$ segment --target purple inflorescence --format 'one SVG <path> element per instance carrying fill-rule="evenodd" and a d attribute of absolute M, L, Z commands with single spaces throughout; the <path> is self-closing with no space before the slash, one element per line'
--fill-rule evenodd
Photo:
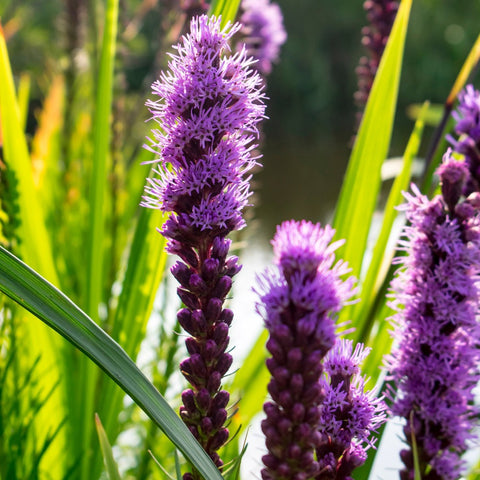
<path fill-rule="evenodd" d="M 242 35 L 242 41 L 246 46 L 248 54 L 257 60 L 254 66 L 262 75 L 268 75 L 272 69 L 272 64 L 278 60 L 281 46 L 285 43 L 287 36 L 283 23 L 283 17 L 280 8 L 277 3 L 272 3 L 268 0 L 243 0 L 241 4 L 242 14 L 240 20 L 243 26 L 240 32 Z"/>
<path fill-rule="evenodd" d="M 412 445 L 416 441 L 422 479 L 456 480 L 460 477 L 463 466 L 461 455 L 466 450 L 478 412 L 473 406 L 473 388 L 479 380 L 480 351 L 478 347 L 480 335 L 479 322 L 480 223 L 478 213 L 480 194 L 476 192 L 463 200 L 459 193 L 468 179 L 468 168 L 451 157 L 448 151 L 438 171 L 442 185 L 442 194 L 430 201 L 413 186 L 413 194 L 406 194 L 407 204 L 403 207 L 410 225 L 405 229 L 406 239 L 402 247 L 407 255 L 398 259 L 403 265 L 392 283 L 394 300 L 393 305 L 397 312 L 394 319 L 396 346 L 386 361 L 393 385 L 390 394 L 393 400 L 392 413 L 407 419 L 404 431 L 409 448 L 402 451 L 401 456 L 405 466 L 401 473 L 401 479 L 414 479 L 414 469 Z"/>
<path fill-rule="evenodd" d="M 324 369 L 328 376 L 321 379 L 321 384 L 326 396 L 322 403 L 319 431 L 322 437 L 321 443 L 316 450 L 321 471 L 315 480 L 351 480 L 352 471 L 363 464 L 367 457 L 366 450 L 375 444 L 372 434 L 377 432 L 378 427 L 386 420 L 386 406 L 382 398 L 378 398 L 373 391 L 365 391 L 365 378 L 361 376 L 359 366 L 369 353 L 371 349 L 364 349 L 363 344 L 357 344 L 353 351 L 351 340 L 338 340 L 333 349 L 329 351 L 324 361 Z"/>
<path fill-rule="evenodd" d="M 264 319 L 270 336 L 266 346 L 271 355 L 266 363 L 272 377 L 267 389 L 272 399 L 264 404 L 266 418 L 262 423 L 268 454 L 263 457 L 264 467 L 261 477 L 265 480 L 305 480 L 313 478 L 320 473 L 320 465 L 315 459 L 315 449 L 320 445 L 321 437 L 319 430 L 320 413 L 319 406 L 324 395 L 319 380 L 323 369 L 321 360 L 335 342 L 335 325 L 332 317 L 353 294 L 353 278 L 342 281 L 340 277 L 349 272 L 345 263 L 335 261 L 334 251 L 342 242 L 330 243 L 334 234 L 333 229 L 304 221 L 300 222 L 290 221 L 279 226 L 272 242 L 278 269 L 266 272 L 260 279 L 259 299 L 257 310 Z"/>
<path fill-rule="evenodd" d="M 465 89 L 459 94 L 459 105 L 457 111 L 452 114 L 456 122 L 455 131 L 459 138 L 455 139 L 450 135 L 446 137 L 452 145 L 455 151 L 463 155 L 466 163 L 470 172 L 470 178 L 465 184 L 463 193 L 467 196 L 471 193 L 480 191 L 480 92 L 471 85 L 467 85 Z"/>
<path fill-rule="evenodd" d="M 234 314 L 222 306 L 232 284 L 232 278 L 240 269 L 237 258 L 228 256 L 231 241 L 225 238 L 229 233 L 245 226 L 241 211 L 247 204 L 249 196 L 249 172 L 257 163 L 250 153 L 257 135 L 257 124 L 265 114 L 260 76 L 249 68 L 253 60 L 247 59 L 245 49 L 232 56 L 222 56 L 228 49 L 228 41 L 239 28 L 238 24 L 221 29 L 219 19 L 202 16 L 192 20 L 190 33 L 186 35 L 169 62 L 170 71 L 161 75 L 161 79 L 153 84 L 153 93 L 160 99 L 146 103 L 160 128 L 153 131 L 150 149 L 158 153 L 161 165 L 155 178 L 149 178 L 143 205 L 171 213 L 161 232 L 168 240 L 167 250 L 181 258 L 171 270 L 180 284 L 178 294 L 185 305 L 178 313 L 179 324 L 192 336 L 185 341 L 189 356 L 181 364 L 181 371 L 192 387 L 182 393 L 181 417 L 217 466 L 222 467 L 222 462 L 216 452 L 228 439 L 228 431 L 224 426 L 227 416 L 228 393 L 221 389 L 222 378 L 231 366 L 232 358 L 227 352 L 229 327 Z M 196 472 L 185 474 L 184 479 L 199 478 Z"/>
<path fill-rule="evenodd" d="M 398 10 L 399 1 L 387 0 L 365 0 L 364 6 L 369 24 L 362 29 L 362 42 L 368 51 L 368 56 L 362 57 L 356 70 L 358 81 L 358 89 L 355 95 L 355 100 L 358 106 L 362 108 L 366 105 L 381 58 L 387 42 Z"/>

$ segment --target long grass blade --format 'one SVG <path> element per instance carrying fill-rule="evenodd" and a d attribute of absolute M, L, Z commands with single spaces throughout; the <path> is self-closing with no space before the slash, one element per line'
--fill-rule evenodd
<path fill-rule="evenodd" d="M 361 299 L 359 303 L 353 306 L 352 318 L 356 320 L 355 326 L 356 330 L 353 335 L 358 342 L 366 343 L 373 324 L 374 318 L 369 314 L 378 295 L 385 276 L 388 272 L 394 252 L 394 247 L 387 252 L 387 244 L 390 238 L 393 225 L 398 215 L 396 207 L 403 202 L 402 191 L 407 189 L 410 181 L 413 161 L 418 154 L 424 127 L 424 116 L 428 108 L 428 103 L 426 103 L 415 125 L 404 153 L 402 170 L 393 183 L 384 211 L 384 216 L 380 233 L 377 239 L 367 273 L 361 288 Z M 369 374 L 375 378 L 376 374 Z"/>
<path fill-rule="evenodd" d="M 446 101 L 446 105 L 453 105 L 454 102 L 458 94 L 462 89 L 470 76 L 474 68 L 476 67 L 480 60 L 480 34 L 476 40 L 465 61 L 457 77 Z"/>
<path fill-rule="evenodd" d="M 240 0 L 214 0 L 209 10 L 209 14 L 217 17 L 222 16 L 221 24 L 223 28 L 229 21 L 234 23 L 240 3 Z"/>
<path fill-rule="evenodd" d="M 20 123 L 23 129 L 25 130 L 28 112 L 28 107 L 30 95 L 31 77 L 27 74 L 21 74 L 18 87 L 18 102 L 20 114 Z"/>
<path fill-rule="evenodd" d="M 102 44 L 101 49 L 93 124 L 93 163 L 91 171 L 90 194 L 90 219 L 87 249 L 88 265 L 87 264 L 86 310 L 94 321 L 98 322 L 99 306 L 102 300 L 104 272 L 105 241 L 104 237 L 105 223 L 105 209 L 107 186 L 107 168 L 109 155 L 111 114 L 112 105 L 114 64 L 115 59 L 119 0 L 107 0 Z M 91 364 L 83 359 L 81 366 L 80 379 L 82 389 L 83 401 L 80 405 L 80 422 L 83 417 L 83 427 L 79 432 L 81 448 L 83 453 L 81 471 L 81 479 L 89 480 L 90 476 L 88 451 L 92 441 L 93 431 L 92 422 L 85 419 L 93 418 L 96 378 L 97 371 L 91 368 Z"/>
<path fill-rule="evenodd" d="M 246 357 L 241 367 L 236 373 L 231 384 L 227 389 L 239 396 L 239 410 L 232 420 L 234 424 L 231 429 L 233 430 L 240 425 L 247 426 L 255 415 L 261 411 L 263 406 L 263 400 L 267 394 L 267 386 L 270 376 L 265 364 L 267 354 L 265 346 L 268 339 L 268 331 L 264 329 Z"/>
<path fill-rule="evenodd" d="M 359 131 L 352 152 L 335 214 L 334 225 L 337 231 L 337 238 L 347 239 L 346 244 L 338 251 L 338 255 L 347 261 L 352 269 L 353 275 L 359 277 L 371 222 L 376 203 L 381 182 L 380 168 L 387 155 L 393 126 L 403 55 L 404 46 L 412 0 L 402 0 L 372 88 Z"/>
<path fill-rule="evenodd" d="M 451 122 L 451 114 L 455 101 L 457 97 L 480 60 L 480 34 L 476 40 L 465 61 L 444 104 L 442 117 L 433 135 L 432 140 L 425 158 L 425 165 L 421 188 L 422 194 L 431 191 L 433 174 L 439 164 L 442 157 L 442 152 L 445 151 L 446 140 L 443 132 L 450 130 L 449 125 L 449 119 Z"/>
<path fill-rule="evenodd" d="M 109 480 L 121 480 L 121 479 L 115 459 L 114 460 L 112 449 L 98 414 L 95 414 L 95 424 L 104 461 L 106 471 Z"/>
<path fill-rule="evenodd" d="M 6 174 L 9 187 L 16 203 L 18 227 L 16 234 L 20 240 L 17 250 L 19 255 L 55 285 L 59 285 L 49 237 L 44 222 L 44 213 L 35 190 L 29 152 L 15 92 L 15 88 L 3 31 L 0 25 L 0 121 L 3 144 L 4 159 L 7 166 Z M 59 378 L 68 374 L 64 369 L 64 352 L 61 342 L 39 322 L 32 321 L 27 331 L 30 341 L 28 352 L 31 361 L 40 357 L 39 371 L 50 372 L 42 376 L 41 382 L 45 391 L 50 391 Z M 65 413 L 65 392 L 57 388 L 46 406 L 38 416 L 36 424 L 44 430 L 55 430 Z M 49 468 L 52 475 L 60 472 L 62 463 L 56 456 L 59 451 L 64 451 L 66 438 L 63 431 L 57 436 L 55 448 L 51 447 L 45 458 L 50 464 Z M 25 99 L 26 94 L 24 85 L 22 94 Z"/>
<path fill-rule="evenodd" d="M 163 224 L 163 215 L 160 211 L 143 208 L 139 217 L 128 259 L 128 263 L 117 310 L 115 316 L 112 332 L 113 339 L 119 343 L 130 357 L 136 359 L 141 343 L 145 336 L 147 324 L 151 314 L 156 293 L 162 279 L 166 263 L 165 240 L 155 229 Z M 123 392 L 111 381 L 103 385 L 100 410 L 108 435 L 113 439 L 118 433 L 118 416 L 122 407 Z"/>
<path fill-rule="evenodd" d="M 89 357 L 115 381 L 138 404 L 203 476 L 210 480 L 222 480 L 222 476 L 211 460 L 175 412 L 120 346 L 115 342 L 67 297 L 8 251 L 0 247 L 0 290 L 39 318 Z"/>
<path fill-rule="evenodd" d="M 90 232 L 88 248 L 89 259 L 88 264 L 87 310 L 94 320 L 98 320 L 98 307 L 101 300 L 103 272 L 104 242 L 104 207 L 107 179 L 107 163 L 110 139 L 110 122 L 113 86 L 113 74 L 115 55 L 118 17 L 118 0 L 108 0 L 107 4 L 104 31 L 96 96 L 95 109 L 93 124 L 93 166 L 91 174 L 90 219 Z"/>

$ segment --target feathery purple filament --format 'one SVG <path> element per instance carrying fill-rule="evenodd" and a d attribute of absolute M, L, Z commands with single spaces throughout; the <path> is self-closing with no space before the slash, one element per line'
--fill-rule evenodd
<path fill-rule="evenodd" d="M 328 353 L 324 361 L 324 368 L 328 377 L 321 378 L 321 383 L 324 393 L 322 404 L 319 430 L 322 436 L 321 444 L 316 450 L 321 471 L 315 480 L 351 480 L 352 471 L 363 464 L 367 457 L 367 449 L 375 444 L 371 436 L 386 419 L 386 406 L 382 398 L 377 398 L 374 391 L 365 391 L 365 378 L 361 376 L 359 366 L 368 355 L 371 349 L 364 348 L 363 344 L 357 344 L 353 351 L 352 341 L 343 339 L 337 341 L 334 347 Z"/>
<path fill-rule="evenodd" d="M 242 41 L 246 46 L 248 54 L 258 61 L 253 66 L 263 75 L 271 74 L 272 64 L 278 60 L 281 46 L 286 42 L 287 35 L 283 25 L 283 17 L 279 5 L 268 0 L 243 0 L 241 4 L 242 14 L 240 20 L 243 26 L 240 32 L 242 35 Z"/>
<path fill-rule="evenodd" d="M 400 453 L 405 466 L 401 473 L 401 479 L 414 479 L 414 467 L 412 445 L 415 437 L 420 465 L 420 479 L 457 480 L 464 467 L 461 457 L 472 434 L 477 409 L 473 407 L 473 388 L 479 380 L 478 364 L 480 359 L 478 344 L 480 329 L 478 322 L 480 257 L 480 224 L 478 214 L 480 194 L 475 193 L 462 201 L 461 194 L 469 178 L 468 165 L 455 161 L 448 151 L 438 171 L 442 185 L 442 194 L 430 201 L 413 186 L 413 194 L 406 194 L 407 203 L 404 209 L 411 225 L 406 228 L 406 241 L 402 244 L 408 255 L 397 260 L 403 264 L 392 284 L 395 295 L 393 305 L 397 310 L 394 320 L 397 344 L 387 362 L 393 384 L 391 394 L 394 401 L 392 409 L 393 413 L 406 419 L 404 431 L 409 448 Z"/>
<path fill-rule="evenodd" d="M 321 360 L 335 342 L 335 327 L 332 316 L 353 293 L 353 278 L 343 281 L 339 278 L 349 271 L 343 262 L 334 263 L 334 251 L 341 242 L 330 243 L 335 231 L 328 226 L 324 229 L 317 223 L 289 221 L 278 227 L 273 243 L 278 270 L 267 272 L 260 278 L 259 301 L 256 308 L 264 319 L 270 336 L 266 346 L 271 355 L 266 364 L 272 376 L 267 389 L 272 399 L 264 404 L 266 418 L 262 423 L 262 429 L 265 435 L 268 454 L 263 457 L 264 467 L 261 477 L 265 480 L 307 480 L 319 474 L 321 465 L 315 460 L 315 449 L 320 445 L 321 437 L 319 430 L 320 413 L 319 406 L 324 395 L 319 380 L 323 370 Z"/>
<path fill-rule="evenodd" d="M 464 193 L 467 197 L 470 193 L 480 191 L 480 92 L 471 85 L 467 85 L 465 89 L 460 92 L 459 97 L 459 103 L 457 111 L 452 114 L 456 122 L 455 127 L 455 131 L 460 138 L 455 139 L 448 134 L 447 138 L 452 145 L 454 150 L 464 156 L 467 165 L 470 173 L 470 177 L 464 186 Z"/>
<path fill-rule="evenodd" d="M 222 378 L 231 366 L 232 358 L 227 352 L 229 327 L 233 317 L 232 311 L 222 307 L 232 285 L 232 278 L 240 269 L 237 257 L 227 257 L 231 241 L 225 238 L 231 232 L 245 227 L 242 212 L 249 199 L 249 172 L 257 163 L 250 155 L 257 133 L 257 123 L 265 116 L 260 77 L 250 67 L 253 60 L 247 58 L 245 49 L 230 56 L 221 55 L 229 50 L 228 41 L 241 28 L 238 24 L 221 29 L 219 19 L 203 16 L 192 19 L 190 32 L 176 48 L 176 55 L 171 55 L 168 71 L 151 87 L 159 100 L 146 102 L 154 119 L 161 127 L 153 130 L 150 149 L 159 155 L 157 177 L 148 179 L 143 205 L 171 213 L 161 232 L 168 240 L 167 251 L 182 258 L 171 269 L 180 284 L 178 294 L 185 305 L 178 313 L 179 324 L 192 336 L 185 341 L 189 356 L 181 362 L 181 371 L 192 387 L 183 392 L 180 413 L 183 420 L 218 467 L 224 465 L 216 452 L 228 440 L 228 431 L 225 427 L 229 394 L 221 388 Z M 184 475 L 184 480 L 201 478 L 196 471 Z"/>

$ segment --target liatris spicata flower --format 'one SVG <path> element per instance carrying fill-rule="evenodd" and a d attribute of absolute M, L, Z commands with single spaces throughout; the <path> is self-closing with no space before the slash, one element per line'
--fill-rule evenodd
<path fill-rule="evenodd" d="M 248 54 L 258 61 L 252 66 L 257 69 L 262 75 L 269 75 L 272 69 L 272 64 L 278 60 L 280 48 L 287 39 L 287 35 L 283 25 L 283 17 L 279 5 L 268 0 L 243 0 L 241 4 L 242 14 L 240 20 L 243 26 L 240 32 L 242 35 L 242 41 L 246 46 Z"/>
<path fill-rule="evenodd" d="M 456 122 L 455 131 L 459 137 L 456 141 L 450 134 L 447 138 L 452 145 L 455 151 L 465 156 L 465 161 L 470 172 L 469 180 L 466 182 L 463 193 L 467 196 L 471 193 L 480 191 L 480 92 L 471 85 L 467 85 L 465 89 L 460 92 L 459 97 L 459 105 L 457 111 L 452 114 Z"/>
<path fill-rule="evenodd" d="M 320 473 L 320 467 L 314 456 L 315 449 L 320 445 L 321 437 L 319 430 L 320 411 L 319 406 L 323 398 L 322 388 L 319 380 L 322 373 L 322 359 L 335 342 L 335 325 L 332 317 L 353 294 L 353 278 L 342 281 L 340 277 L 349 271 L 345 263 L 340 261 L 334 265 L 334 251 L 342 242 L 330 243 L 335 231 L 327 225 L 324 229 L 317 223 L 289 221 L 279 226 L 272 242 L 278 270 L 266 272 L 260 279 L 258 311 L 263 318 L 270 335 L 266 346 L 272 356 L 266 362 L 272 377 L 267 389 L 272 399 L 264 404 L 266 418 L 262 423 L 268 454 L 263 457 L 264 467 L 261 477 L 265 480 L 305 480 L 313 478 Z"/>
<path fill-rule="evenodd" d="M 324 368 L 328 377 L 322 377 L 321 384 L 325 394 L 322 404 L 319 430 L 322 436 L 321 444 L 316 450 L 321 472 L 315 480 L 351 480 L 352 471 L 363 464 L 367 457 L 366 450 L 374 445 L 375 439 L 371 436 L 386 419 L 386 406 L 382 398 L 377 398 L 374 391 L 365 391 L 365 377 L 361 376 L 359 367 L 361 363 L 368 355 L 371 349 L 364 348 L 363 344 L 357 344 L 353 351 L 352 341 L 343 339 L 337 341 L 333 349 L 329 351 L 324 361 Z"/>
<path fill-rule="evenodd" d="M 393 384 L 391 395 L 393 400 L 392 413 L 407 419 L 404 431 L 409 448 L 400 452 L 405 468 L 401 472 L 401 479 L 414 479 L 414 459 L 412 445 L 416 443 L 420 468 L 419 473 L 421 479 L 455 480 L 460 477 L 463 467 L 461 456 L 467 447 L 478 412 L 473 406 L 473 389 L 479 380 L 480 340 L 479 312 L 480 224 L 478 213 L 480 194 L 475 192 L 465 200 L 461 198 L 462 190 L 469 177 L 468 167 L 462 162 L 454 161 L 449 150 L 444 157 L 444 162 L 438 170 L 442 185 L 442 194 L 430 201 L 413 186 L 413 194 L 406 194 L 407 204 L 403 207 L 410 225 L 406 227 L 405 256 L 399 259 L 403 264 L 392 284 L 397 312 L 394 318 L 396 346 L 386 362 Z"/>
<path fill-rule="evenodd" d="M 354 96 L 356 102 L 359 107 L 363 109 L 367 102 L 380 61 L 392 28 L 398 8 L 398 1 L 388 0 L 365 0 L 364 6 L 369 24 L 362 29 L 362 44 L 368 49 L 368 56 L 363 56 L 360 60 L 359 65 L 356 70 L 358 81 L 358 90 Z"/>
<path fill-rule="evenodd" d="M 221 29 L 219 19 L 202 16 L 191 21 L 191 33 L 186 35 L 169 62 L 170 72 L 162 74 L 160 80 L 153 84 L 153 93 L 161 99 L 146 103 L 162 130 L 153 130 L 152 150 L 157 151 L 163 168 L 157 172 L 160 178 L 149 178 L 144 205 L 171 213 L 161 232 L 168 240 L 167 251 L 182 258 L 172 267 L 172 273 L 179 282 L 178 294 L 185 305 L 178 313 L 179 324 L 192 336 L 185 341 L 190 357 L 181 363 L 181 371 L 192 387 L 182 393 L 181 417 L 217 466 L 222 467 L 222 462 L 216 452 L 228 439 L 228 431 L 224 426 L 227 416 L 228 393 L 221 389 L 222 378 L 231 366 L 232 358 L 227 352 L 229 327 L 233 316 L 232 311 L 222 307 L 232 284 L 232 278 L 240 269 L 237 257 L 227 257 L 231 241 L 225 238 L 230 232 L 243 228 L 242 209 L 246 206 L 250 195 L 247 174 L 257 164 L 250 154 L 257 132 L 256 126 L 264 114 L 264 108 L 260 77 L 249 68 L 253 60 L 247 59 L 245 50 L 230 56 L 221 56 L 228 48 L 228 40 L 240 28 L 238 24 Z M 199 478 L 195 472 L 184 475 L 184 479 Z"/>

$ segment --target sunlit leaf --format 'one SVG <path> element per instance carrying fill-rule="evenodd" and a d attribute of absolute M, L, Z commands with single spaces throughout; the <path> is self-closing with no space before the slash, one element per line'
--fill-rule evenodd
<path fill-rule="evenodd" d="M 402 170 L 393 183 L 384 211 L 383 221 L 374 247 L 366 276 L 361 285 L 360 302 L 350 308 L 351 317 L 356 321 L 353 325 L 357 330 L 351 336 L 357 341 L 366 343 L 374 321 L 380 321 L 384 319 L 376 319 L 372 313 L 375 309 L 376 298 L 380 298 L 380 302 L 385 301 L 384 296 L 380 293 L 382 285 L 389 270 L 396 246 L 396 242 L 392 242 L 387 250 L 387 246 L 392 234 L 392 228 L 398 215 L 397 207 L 405 201 L 402 192 L 408 189 L 410 181 L 413 161 L 418 154 L 422 138 L 424 123 L 423 117 L 428 109 L 428 104 L 424 104 L 423 111 L 416 123 L 407 145 L 403 158 L 403 166 Z M 368 372 L 375 379 L 377 372 Z"/>
<path fill-rule="evenodd" d="M 334 225 L 337 231 L 337 238 L 346 239 L 345 245 L 337 252 L 339 257 L 347 261 L 352 269 L 352 274 L 359 278 L 372 217 L 377 203 L 381 181 L 380 174 L 381 165 L 387 156 L 394 121 L 405 39 L 412 0 L 402 0 L 387 44 L 381 60 L 352 152 L 335 214 Z"/>
<path fill-rule="evenodd" d="M 29 152 L 15 92 L 15 88 L 3 32 L 0 26 L 0 121 L 3 145 L 3 156 L 7 167 L 6 175 L 11 194 L 15 198 L 16 208 L 17 235 L 20 240 L 17 249 L 19 255 L 57 286 L 59 284 L 51 247 L 50 239 L 45 226 L 42 205 L 39 201 L 35 190 Z M 28 350 L 31 362 L 40 356 L 39 370 L 50 373 L 42 376 L 42 381 L 45 391 L 50 391 L 60 377 L 65 378 L 67 374 L 67 366 L 64 355 L 63 343 L 39 322 L 33 320 L 27 333 L 30 337 L 30 346 Z M 58 387 L 36 420 L 43 430 L 56 430 L 65 415 L 65 390 Z M 53 474 L 61 471 L 62 459 L 55 458 L 63 448 L 65 440 L 64 430 L 57 435 L 56 449 L 51 447 L 47 456 Z"/>
<path fill-rule="evenodd" d="M 209 14 L 217 17 L 222 16 L 221 25 L 225 26 L 229 21 L 234 23 L 240 3 L 240 0 L 214 0 L 211 5 L 209 12 Z"/>
<path fill-rule="evenodd" d="M 91 359 L 122 387 L 127 394 L 139 405 L 204 477 L 210 480 L 222 480 L 222 476 L 211 460 L 175 412 L 120 346 L 115 342 L 69 299 L 39 275 L 5 249 L 0 246 L 0 290 L 35 315 L 79 349 Z"/>
<path fill-rule="evenodd" d="M 113 456 L 112 449 L 107 436 L 104 429 L 99 416 L 95 413 L 95 424 L 103 457 L 106 470 L 109 480 L 121 480 L 121 479 L 116 462 Z"/>
<path fill-rule="evenodd" d="M 90 212 L 86 256 L 87 261 L 86 310 L 95 322 L 99 319 L 99 307 L 102 300 L 103 292 L 105 241 L 104 237 L 105 225 L 105 209 L 107 190 L 107 171 L 111 133 L 111 112 L 113 91 L 114 65 L 116 50 L 116 44 L 119 0 L 107 0 L 106 4 L 102 43 L 101 48 L 93 123 L 93 162 L 91 171 L 90 194 Z M 80 368 L 80 383 L 84 401 L 80 406 L 81 410 L 80 418 L 88 419 L 93 418 L 96 380 L 96 372 L 88 362 L 82 361 Z M 85 452 L 89 450 L 92 440 L 92 423 L 84 421 L 83 428 L 78 432 L 81 450 Z M 82 455 L 81 478 L 85 480 L 90 480 L 89 461 L 88 455 Z"/>

